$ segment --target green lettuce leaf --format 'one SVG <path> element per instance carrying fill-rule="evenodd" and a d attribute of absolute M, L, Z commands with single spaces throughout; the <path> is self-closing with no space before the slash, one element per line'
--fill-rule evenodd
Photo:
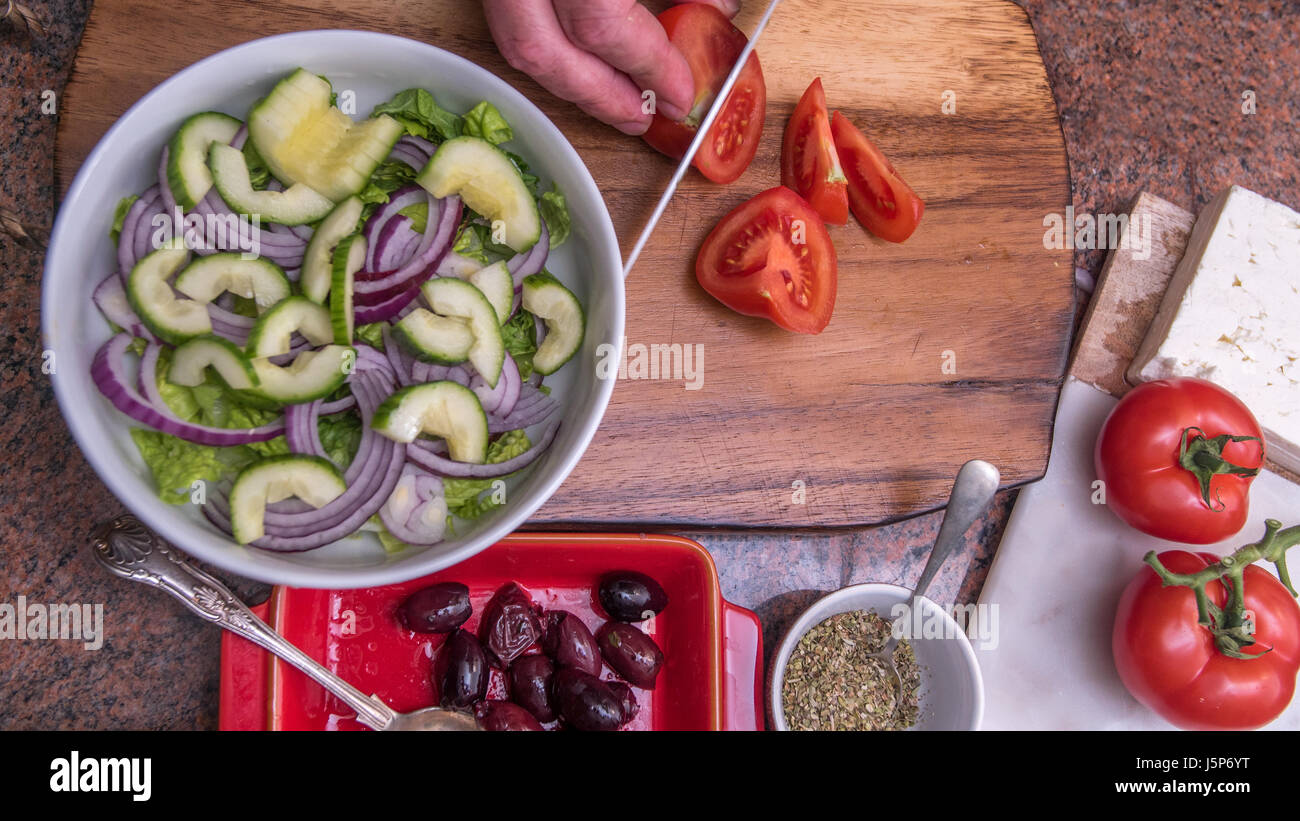
<path fill-rule="evenodd" d="M 437 141 L 455 138 L 462 134 L 462 118 L 438 106 L 432 94 L 423 89 L 413 88 L 400 92 L 387 102 L 377 105 L 371 113 L 372 117 L 382 114 L 386 114 L 401 122 L 408 134 Z"/>
<path fill-rule="evenodd" d="M 540 213 L 546 223 L 549 234 L 549 247 L 553 249 L 563 244 L 569 237 L 571 230 L 571 220 L 566 201 L 557 184 L 553 184 L 552 190 L 542 194 L 538 203 Z"/>
<path fill-rule="evenodd" d="M 360 231 L 377 205 L 388 202 L 393 191 L 411 184 L 415 180 L 416 172 L 408 165 L 399 161 L 384 161 L 376 170 L 368 182 L 366 187 L 358 196 L 365 205 L 357 227 Z"/>
<path fill-rule="evenodd" d="M 443 478 L 443 486 L 449 512 L 460 519 L 473 520 L 504 503 L 493 499 L 493 494 L 489 492 L 497 479 L 465 479 Z M 490 464 L 500 463 L 519 456 L 532 446 L 524 430 L 515 430 L 504 433 L 489 444 L 486 462 Z"/>
<path fill-rule="evenodd" d="M 383 339 L 383 329 L 389 324 L 386 322 L 377 322 L 356 326 L 354 333 L 357 338 L 380 351 L 384 351 L 385 347 Z"/>
<path fill-rule="evenodd" d="M 478 232 L 473 225 L 466 223 L 460 228 L 453 245 L 453 252 L 465 257 L 479 261 L 484 266 L 489 265 L 490 261 L 484 249 Z"/>
<path fill-rule="evenodd" d="M 152 474 L 160 498 L 170 504 L 183 504 L 190 501 L 195 482 L 213 483 L 219 481 L 228 468 L 217 448 L 194 444 L 158 431 L 136 428 L 129 431 L 142 458 Z"/>
<path fill-rule="evenodd" d="M 526 379 L 533 373 L 533 357 L 537 350 L 535 318 L 526 310 L 520 309 L 501 329 L 502 337 L 507 351 L 514 360 L 519 370 L 521 378 Z"/>
<path fill-rule="evenodd" d="M 428 220 L 428 201 L 418 202 L 405 208 L 399 210 L 398 214 L 406 217 L 412 221 L 412 229 L 420 233 L 424 233 Z"/>
<path fill-rule="evenodd" d="M 362 423 L 360 417 L 354 410 L 321 417 L 318 422 L 318 430 L 322 444 L 329 459 L 342 469 L 346 469 L 351 463 L 358 449 L 362 434 Z"/>
<path fill-rule="evenodd" d="M 253 142 L 250 138 L 245 143 L 243 151 L 248 168 L 250 181 L 254 190 L 264 190 L 270 182 L 272 176 L 268 166 L 255 147 Z"/>
<path fill-rule="evenodd" d="M 482 101 L 464 115 L 463 133 L 467 135 L 478 137 L 494 145 L 513 140 L 513 133 L 511 127 L 495 106 L 486 101 Z"/>

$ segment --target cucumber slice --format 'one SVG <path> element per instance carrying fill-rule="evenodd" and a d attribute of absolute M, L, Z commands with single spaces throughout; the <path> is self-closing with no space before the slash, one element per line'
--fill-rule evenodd
<path fill-rule="evenodd" d="M 288 278 L 279 266 L 263 258 L 246 259 L 240 253 L 230 252 L 214 254 L 197 259 L 183 270 L 176 279 L 174 288 L 192 299 L 207 304 L 226 291 L 255 302 L 259 313 L 287 298 L 292 291 Z"/>
<path fill-rule="evenodd" d="M 578 299 L 557 279 L 549 273 L 543 272 L 525 278 L 522 293 L 522 307 L 545 321 L 547 334 L 534 356 L 533 363 L 535 370 L 544 375 L 551 374 L 571 359 L 581 347 L 585 332 L 585 313 Z"/>
<path fill-rule="evenodd" d="M 131 307 L 151 332 L 164 341 L 176 346 L 194 337 L 212 333 L 212 327 L 205 300 L 177 299 L 169 280 L 173 273 L 183 267 L 189 253 L 182 245 L 172 245 L 152 252 L 144 257 L 134 266 L 127 279 L 126 294 Z"/>
<path fill-rule="evenodd" d="M 208 163 L 216 188 L 229 207 L 238 213 L 258 216 L 261 220 L 288 225 L 300 225 L 320 221 L 335 207 L 333 202 L 305 184 L 295 183 L 283 191 L 255 190 L 252 186 L 245 157 L 242 151 L 225 144 L 213 143 L 209 149 Z"/>
<path fill-rule="evenodd" d="M 252 359 L 252 364 L 260 383 L 251 393 L 256 396 L 282 403 L 296 404 L 322 398 L 331 394 L 343 384 L 355 366 L 356 352 L 349 346 L 329 345 L 318 350 L 301 352 L 290 365 L 283 367 L 275 365 L 265 358 Z"/>
<path fill-rule="evenodd" d="M 241 545 L 261 539 L 264 534 L 264 516 L 267 505 L 293 497 L 303 500 L 317 509 L 341 495 L 346 489 L 346 482 L 337 467 L 323 457 L 298 455 L 279 455 L 260 460 L 244 468 L 238 475 L 233 485 L 229 498 L 231 524 L 234 538 Z"/>
<path fill-rule="evenodd" d="M 528 250 L 540 238 L 541 220 L 537 205 L 515 165 L 504 152 L 486 141 L 475 137 L 459 137 L 443 143 L 416 178 L 416 182 L 437 198 L 458 194 L 467 206 L 491 221 L 502 220 L 505 227 L 504 243 L 519 253 Z"/>
<path fill-rule="evenodd" d="M 201 385 L 205 380 L 205 371 L 209 366 L 214 368 L 225 383 L 236 390 L 254 389 L 260 381 L 249 359 L 233 342 L 217 336 L 205 336 L 191 339 L 175 349 L 166 379 L 174 384 L 191 387 Z"/>
<path fill-rule="evenodd" d="M 245 346 L 250 356 L 260 358 L 276 356 L 290 352 L 292 332 L 298 331 L 314 346 L 327 345 L 335 340 L 329 312 L 321 306 L 302 296 L 291 296 L 277 303 L 258 318 L 250 332 Z"/>
<path fill-rule="evenodd" d="M 504 362 L 505 348 L 496 311 L 481 291 L 469 283 L 458 279 L 443 277 L 430 280 L 422 286 L 422 293 L 429 304 L 438 315 L 464 319 L 468 324 L 474 342 L 468 354 L 468 359 L 491 388 L 497 384 Z"/>
<path fill-rule="evenodd" d="M 467 322 L 463 319 L 440 316 L 422 308 L 418 308 L 397 322 L 392 332 L 395 339 L 418 359 L 443 365 L 455 365 L 467 361 L 474 343 L 474 337 Z"/>
<path fill-rule="evenodd" d="M 494 309 L 500 324 L 504 325 L 509 319 L 514 302 L 514 282 L 505 261 L 499 261 L 476 271 L 468 276 L 468 281 L 482 292 Z"/>
<path fill-rule="evenodd" d="M 379 433 L 398 442 L 409 443 L 422 433 L 445 438 L 452 460 L 482 465 L 486 460 L 488 437 L 487 420 L 479 399 L 470 389 L 452 381 L 440 381 L 406 387 L 396 392 L 380 405 L 372 419 L 372 427 Z"/>
<path fill-rule="evenodd" d="M 316 228 L 306 249 L 301 269 L 300 284 L 303 294 L 313 301 L 323 304 L 333 281 L 332 256 L 335 248 L 341 240 L 355 232 L 364 207 L 362 201 L 354 196 L 341 201 Z"/>
<path fill-rule="evenodd" d="M 326 80 L 303 69 L 299 69 L 282 81 L 250 111 L 248 122 L 250 139 L 274 175 L 286 184 L 304 183 L 336 203 L 361 192 L 374 172 L 404 132 L 402 124 L 385 114 L 357 123 L 330 103 L 332 88 Z"/>
<path fill-rule="evenodd" d="M 168 183 L 177 203 L 187 211 L 195 207 L 206 195 L 213 185 L 213 179 L 207 165 L 210 146 L 214 143 L 229 144 L 242 125 L 241 121 L 228 115 L 217 112 L 205 112 L 189 117 L 181 126 L 170 142 L 167 171 Z"/>
<path fill-rule="evenodd" d="M 330 293 L 330 314 L 335 343 L 343 345 L 351 345 L 354 337 L 355 317 L 353 304 L 354 276 L 364 265 L 367 252 L 367 240 L 358 233 L 339 242 L 332 256 L 332 281 Z"/>

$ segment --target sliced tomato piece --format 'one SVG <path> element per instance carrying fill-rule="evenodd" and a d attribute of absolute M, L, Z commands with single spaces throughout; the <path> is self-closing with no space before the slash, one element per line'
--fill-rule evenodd
<path fill-rule="evenodd" d="M 924 210 L 924 203 L 912 188 L 905 182 L 879 149 L 837 110 L 831 119 L 831 130 L 842 168 L 848 179 L 848 198 L 853 214 L 868 231 L 885 240 L 901 243 L 912 235 L 920 221 Z"/>
<path fill-rule="evenodd" d="M 760 193 L 723 217 L 706 239 L 696 259 L 696 276 L 702 287 L 723 304 L 741 314 L 766 318 L 783 328 L 797 333 L 818 334 L 828 325 L 833 311 L 837 284 L 837 265 L 834 247 L 822 219 L 806 200 L 786 187 L 779 186 Z"/>
<path fill-rule="evenodd" d="M 781 183 L 803 196 L 828 224 L 842 225 L 847 222 L 849 209 L 847 189 L 847 178 L 842 170 L 831 131 L 824 91 L 820 78 L 815 78 L 801 98 L 786 127 L 781 162 Z"/>
<path fill-rule="evenodd" d="M 656 113 L 643 139 L 655 149 L 678 160 L 684 155 L 726 78 L 748 41 L 746 35 L 734 26 L 724 14 L 711 6 L 693 2 L 671 7 L 658 16 L 670 40 L 685 56 L 695 83 L 694 107 L 683 122 L 676 122 Z M 740 177 L 754 157 L 761 137 L 766 109 L 766 91 L 758 55 L 752 52 L 692 164 L 706 177 L 714 182 L 729 183 Z"/>

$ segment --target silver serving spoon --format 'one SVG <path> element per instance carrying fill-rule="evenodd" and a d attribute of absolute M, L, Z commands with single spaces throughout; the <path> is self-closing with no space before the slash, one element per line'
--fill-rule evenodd
<path fill-rule="evenodd" d="M 989 507 L 999 487 L 1000 473 L 996 467 L 986 461 L 972 460 L 962 466 L 954 483 L 937 539 L 904 614 L 896 621 L 889 640 L 881 650 L 867 656 L 880 662 L 887 670 L 893 684 L 894 697 L 890 715 L 897 711 L 902 695 L 902 681 L 893 659 L 903 633 L 898 627 L 898 622 L 909 621 L 938 571 L 959 545 L 965 533 L 979 516 Z"/>
<path fill-rule="evenodd" d="M 193 565 L 185 556 L 168 545 L 131 515 L 123 515 L 94 527 L 91 536 L 92 552 L 96 559 L 115 575 L 163 589 L 201 617 L 262 647 L 298 669 L 345 702 L 355 711 L 360 722 L 375 730 L 479 730 L 473 715 L 431 707 L 408 713 L 397 713 L 374 696 L 368 697 L 291 644 L 260 619 L 221 582 Z"/>

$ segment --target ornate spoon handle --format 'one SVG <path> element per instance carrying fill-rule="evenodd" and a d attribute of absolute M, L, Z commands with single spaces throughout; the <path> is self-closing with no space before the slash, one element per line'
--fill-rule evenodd
<path fill-rule="evenodd" d="M 358 720 L 376 730 L 385 729 L 396 718 L 394 711 L 374 697 L 368 697 L 287 641 L 260 619 L 222 583 L 196 566 L 129 514 L 97 525 L 92 534 L 92 551 L 97 560 L 116 575 L 164 590 L 200 616 L 254 643 L 292 665 L 348 704 L 357 714 Z"/>

